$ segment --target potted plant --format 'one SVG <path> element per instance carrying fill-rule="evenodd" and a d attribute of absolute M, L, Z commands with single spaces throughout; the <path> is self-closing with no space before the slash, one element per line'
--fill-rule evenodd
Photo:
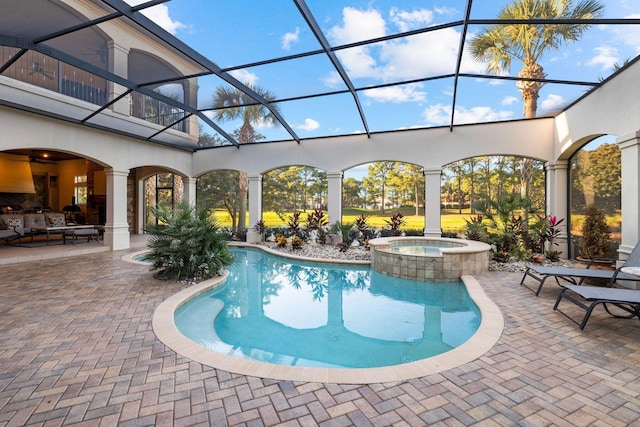
<path fill-rule="evenodd" d="M 592 260 L 599 258 L 606 258 L 610 256 L 611 244 L 610 228 L 606 221 L 604 211 L 594 205 L 590 205 L 587 209 L 581 229 L 582 234 L 580 240 L 580 244 L 579 259 Z M 610 261 L 604 261 L 606 262 L 610 264 Z"/>

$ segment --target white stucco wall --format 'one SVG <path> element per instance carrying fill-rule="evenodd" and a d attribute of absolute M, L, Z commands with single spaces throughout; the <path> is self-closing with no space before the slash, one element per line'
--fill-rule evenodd
<path fill-rule="evenodd" d="M 295 141 L 244 145 L 240 147 L 225 147 L 198 151 L 194 155 L 194 177 L 212 170 L 221 169 L 241 170 L 251 174 L 259 174 L 281 166 L 298 165 L 312 166 L 328 171 L 343 171 L 357 165 L 379 160 L 410 162 L 427 168 L 441 167 L 453 161 L 479 155 L 501 154 L 531 157 L 547 161 L 552 159 L 555 138 L 552 118 L 535 120 L 463 126 L 454 128 L 451 133 L 448 128 L 425 129 L 373 134 L 369 139 L 365 134 L 303 140 L 299 145 Z"/>
<path fill-rule="evenodd" d="M 595 90 L 575 104 L 556 118 L 556 145 L 554 149 L 554 157 L 561 159 L 567 159 L 585 143 L 597 136 L 607 135 L 623 136 L 638 131 L 640 127 L 640 68 L 640 62 L 636 62 L 604 83 L 601 87 Z"/>

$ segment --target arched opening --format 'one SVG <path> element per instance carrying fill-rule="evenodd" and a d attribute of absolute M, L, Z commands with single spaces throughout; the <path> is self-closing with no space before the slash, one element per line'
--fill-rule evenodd
<path fill-rule="evenodd" d="M 583 227 L 586 212 L 591 207 L 596 207 L 604 214 L 611 233 L 611 243 L 607 257 L 617 258 L 616 250 L 621 241 L 621 225 L 622 221 L 621 208 L 621 154 L 613 136 L 607 135 L 594 139 L 586 144 L 571 157 L 569 166 L 570 172 L 569 178 L 570 184 L 570 221 L 569 236 L 571 244 L 570 253 L 572 257 L 581 256 L 583 250 L 581 238 L 584 232 Z"/>
<path fill-rule="evenodd" d="M 240 229 L 240 200 L 239 196 L 240 192 L 240 180 L 241 172 L 234 170 L 217 170 L 206 173 L 200 176 L 197 181 L 197 205 L 198 209 L 212 209 L 218 222 L 222 226 L 230 229 L 230 235 L 239 238 L 245 239 L 246 230 Z M 247 217 L 244 224 L 248 224 Z"/>
<path fill-rule="evenodd" d="M 287 216 L 299 211 L 304 216 L 308 211 L 318 209 L 326 211 L 328 207 L 327 195 L 328 187 L 326 171 L 317 168 L 306 166 L 287 166 L 274 169 L 264 174 L 263 179 L 263 195 L 262 200 L 263 220 L 267 226 L 285 226 Z"/>
<path fill-rule="evenodd" d="M 412 234 L 421 234 L 424 227 L 424 211 L 425 183 L 423 167 L 411 163 L 392 161 L 378 161 L 357 166 L 344 171 L 344 176 L 342 190 L 342 221 L 347 223 L 356 221 L 359 216 L 364 215 L 368 217 L 367 223 L 370 227 L 381 230 L 388 226 L 389 217 L 393 215 L 402 214 L 403 229 Z"/>
<path fill-rule="evenodd" d="M 441 227 L 445 233 L 457 234 L 464 234 L 466 221 L 470 216 L 478 214 L 480 205 L 488 201 L 499 202 L 506 196 L 516 194 L 529 201 L 532 212 L 543 214 L 545 205 L 545 178 L 543 162 L 535 159 L 525 159 L 521 157 L 500 155 L 475 157 L 456 161 L 444 166 L 442 175 L 441 196 Z"/>

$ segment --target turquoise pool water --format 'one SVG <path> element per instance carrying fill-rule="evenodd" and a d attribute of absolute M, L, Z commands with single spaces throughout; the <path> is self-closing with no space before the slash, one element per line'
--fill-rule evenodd
<path fill-rule="evenodd" d="M 236 262 L 229 268 L 230 274 L 225 284 L 190 300 L 175 312 L 175 323 L 180 332 L 203 347 L 235 357 L 282 365 L 341 368 L 364 368 L 396 365 L 430 357 L 445 352 L 462 344 L 474 334 L 480 323 L 480 315 L 462 283 L 428 283 L 388 277 L 372 271 L 369 267 L 351 267 L 332 264 L 304 263 L 274 256 L 253 249 L 232 249 Z"/>

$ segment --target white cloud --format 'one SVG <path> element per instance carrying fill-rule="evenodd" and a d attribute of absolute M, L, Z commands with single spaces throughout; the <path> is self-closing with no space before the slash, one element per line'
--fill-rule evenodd
<path fill-rule="evenodd" d="M 567 101 L 563 97 L 559 95 L 549 94 L 545 99 L 540 102 L 540 109 L 545 112 L 551 112 L 559 110 L 563 108 L 567 105 Z"/>
<path fill-rule="evenodd" d="M 305 130 L 306 131 L 312 131 L 318 129 L 320 126 L 318 122 L 317 121 L 310 118 L 306 118 L 304 122 L 304 124 L 296 126 L 297 129 Z"/>
<path fill-rule="evenodd" d="M 511 105 L 514 103 L 519 101 L 519 99 L 513 96 L 505 96 L 501 102 L 501 105 Z"/>
<path fill-rule="evenodd" d="M 600 66 L 602 70 L 612 69 L 619 59 L 617 49 L 613 47 L 601 46 L 594 49 L 598 54 L 586 63 L 587 66 Z"/>
<path fill-rule="evenodd" d="M 623 43 L 633 48 L 637 54 L 640 54 L 640 27 L 633 25 L 622 25 L 614 27 L 614 31 L 622 42 Z M 634 14 L 624 17 L 627 19 L 640 19 L 640 14 Z"/>
<path fill-rule="evenodd" d="M 379 43 L 364 47 L 357 47 L 339 51 L 337 54 L 345 68 L 353 79 L 366 78 L 386 82 L 394 80 L 408 80 L 455 72 L 460 36 L 459 30 L 448 28 L 406 38 Z M 386 33 L 387 23 L 380 12 L 372 9 L 360 10 L 348 7 L 343 9 L 343 21 L 341 25 L 333 27 L 329 32 L 330 40 L 336 44 L 343 44 L 365 39 L 382 36 Z M 390 19 L 394 25 L 409 28 L 419 25 L 425 25 L 433 19 L 433 11 L 423 10 L 407 12 L 391 8 Z M 462 72 L 484 72 L 485 65 L 475 61 L 465 51 L 462 66 Z"/>
<path fill-rule="evenodd" d="M 342 85 L 343 87 L 343 81 L 338 72 L 337 71 L 333 71 L 323 79 L 324 83 L 327 87 L 334 88 L 336 88 Z"/>
<path fill-rule="evenodd" d="M 503 120 L 507 120 L 513 118 L 513 112 L 509 111 L 493 111 L 490 107 L 482 106 L 474 107 L 469 109 L 460 106 L 456 108 L 454 119 L 455 124 L 478 123 Z M 423 115 L 428 125 L 449 125 L 451 118 L 451 105 L 436 104 L 424 110 Z"/>
<path fill-rule="evenodd" d="M 370 9 L 368 10 L 360 10 L 350 7 L 343 8 L 343 26 L 335 26 L 330 29 L 328 33 L 331 38 L 338 44 L 345 44 L 357 41 L 380 37 L 386 35 L 386 24 L 379 11 Z"/>
<path fill-rule="evenodd" d="M 255 86 L 259 79 L 256 74 L 243 69 L 239 70 L 234 70 L 230 72 L 231 75 L 243 83 L 250 86 Z"/>
<path fill-rule="evenodd" d="M 177 31 L 188 27 L 182 23 L 174 20 L 169 16 L 169 10 L 167 6 L 163 4 L 159 4 L 150 8 L 144 9 L 140 12 L 171 34 L 176 34 Z M 148 0 L 124 0 L 132 6 L 136 6 L 145 2 Z"/>
<path fill-rule="evenodd" d="M 295 31 L 286 33 L 284 35 L 282 38 L 282 48 L 285 50 L 290 50 L 290 48 L 291 44 L 297 42 L 299 37 L 300 29 L 299 27 L 296 27 Z"/>
<path fill-rule="evenodd" d="M 379 102 L 392 102 L 396 103 L 405 102 L 414 102 L 425 101 L 427 93 L 421 90 L 422 85 L 414 84 L 412 85 L 398 86 L 370 89 L 363 92 L 365 96 Z"/>
<path fill-rule="evenodd" d="M 426 9 L 415 10 L 410 12 L 393 7 L 392 7 L 389 14 L 392 22 L 398 27 L 401 32 L 405 32 L 422 27 L 427 26 L 433 22 L 433 11 Z"/>

